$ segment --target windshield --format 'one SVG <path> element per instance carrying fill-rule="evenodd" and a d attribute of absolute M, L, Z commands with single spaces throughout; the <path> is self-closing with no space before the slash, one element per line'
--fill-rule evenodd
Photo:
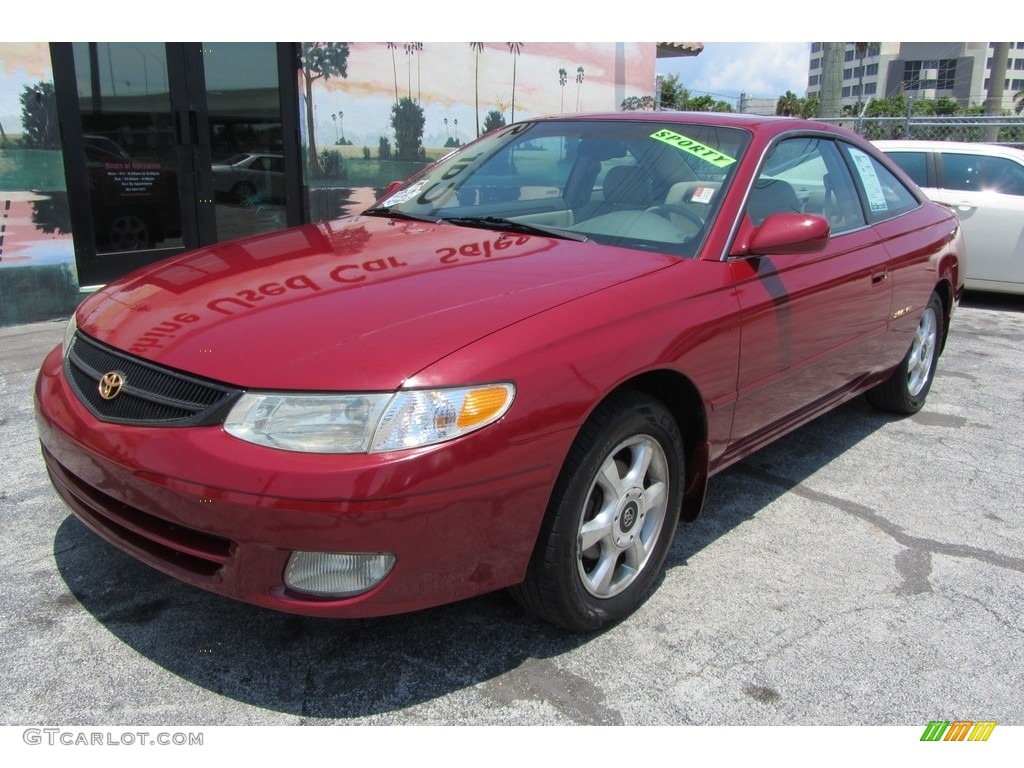
<path fill-rule="evenodd" d="M 653 120 L 643 121 L 546 120 L 503 128 L 446 157 L 382 201 L 375 211 L 471 226 L 532 228 L 555 236 L 694 257 L 706 234 L 748 142 L 748 133 L 734 128 Z"/>

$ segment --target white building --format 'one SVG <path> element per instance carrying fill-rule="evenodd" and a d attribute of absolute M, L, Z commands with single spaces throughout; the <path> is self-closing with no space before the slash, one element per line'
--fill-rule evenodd
<path fill-rule="evenodd" d="M 994 43 L 980 42 L 908 42 L 869 43 L 866 50 L 858 51 L 855 43 L 844 43 L 841 101 L 842 105 L 852 105 L 870 98 L 888 98 L 903 94 L 908 97 L 934 99 L 944 97 L 953 98 L 963 106 L 982 105 L 987 97 Z M 1024 42 L 1011 42 L 1009 46 L 1008 64 L 1004 86 L 1003 108 L 1013 109 L 1013 95 L 1024 88 Z M 806 96 L 820 97 L 822 84 L 824 43 L 814 42 L 811 49 Z"/>

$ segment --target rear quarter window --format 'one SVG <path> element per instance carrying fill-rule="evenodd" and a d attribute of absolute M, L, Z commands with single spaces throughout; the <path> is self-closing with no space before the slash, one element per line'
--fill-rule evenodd
<path fill-rule="evenodd" d="M 853 145 L 846 145 L 845 150 L 852 163 L 859 190 L 872 223 L 886 220 L 918 207 L 920 204 L 915 194 L 909 189 L 892 173 L 873 157 Z"/>

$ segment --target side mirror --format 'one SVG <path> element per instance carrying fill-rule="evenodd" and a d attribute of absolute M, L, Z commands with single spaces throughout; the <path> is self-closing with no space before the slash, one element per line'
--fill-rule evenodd
<path fill-rule="evenodd" d="M 828 243 L 831 229 L 828 220 L 820 216 L 809 214 L 787 213 L 777 213 L 768 216 L 760 226 L 755 228 L 747 246 L 739 249 L 740 253 L 731 253 L 735 256 L 754 255 L 769 255 L 791 253 L 808 253 L 823 250 Z"/>

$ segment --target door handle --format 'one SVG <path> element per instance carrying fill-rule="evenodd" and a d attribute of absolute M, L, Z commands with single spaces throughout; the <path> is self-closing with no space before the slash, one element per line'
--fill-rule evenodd
<path fill-rule="evenodd" d="M 887 280 L 888 276 L 887 270 L 879 273 L 873 273 L 871 276 L 871 281 L 872 285 L 879 285 L 883 283 Z"/>

